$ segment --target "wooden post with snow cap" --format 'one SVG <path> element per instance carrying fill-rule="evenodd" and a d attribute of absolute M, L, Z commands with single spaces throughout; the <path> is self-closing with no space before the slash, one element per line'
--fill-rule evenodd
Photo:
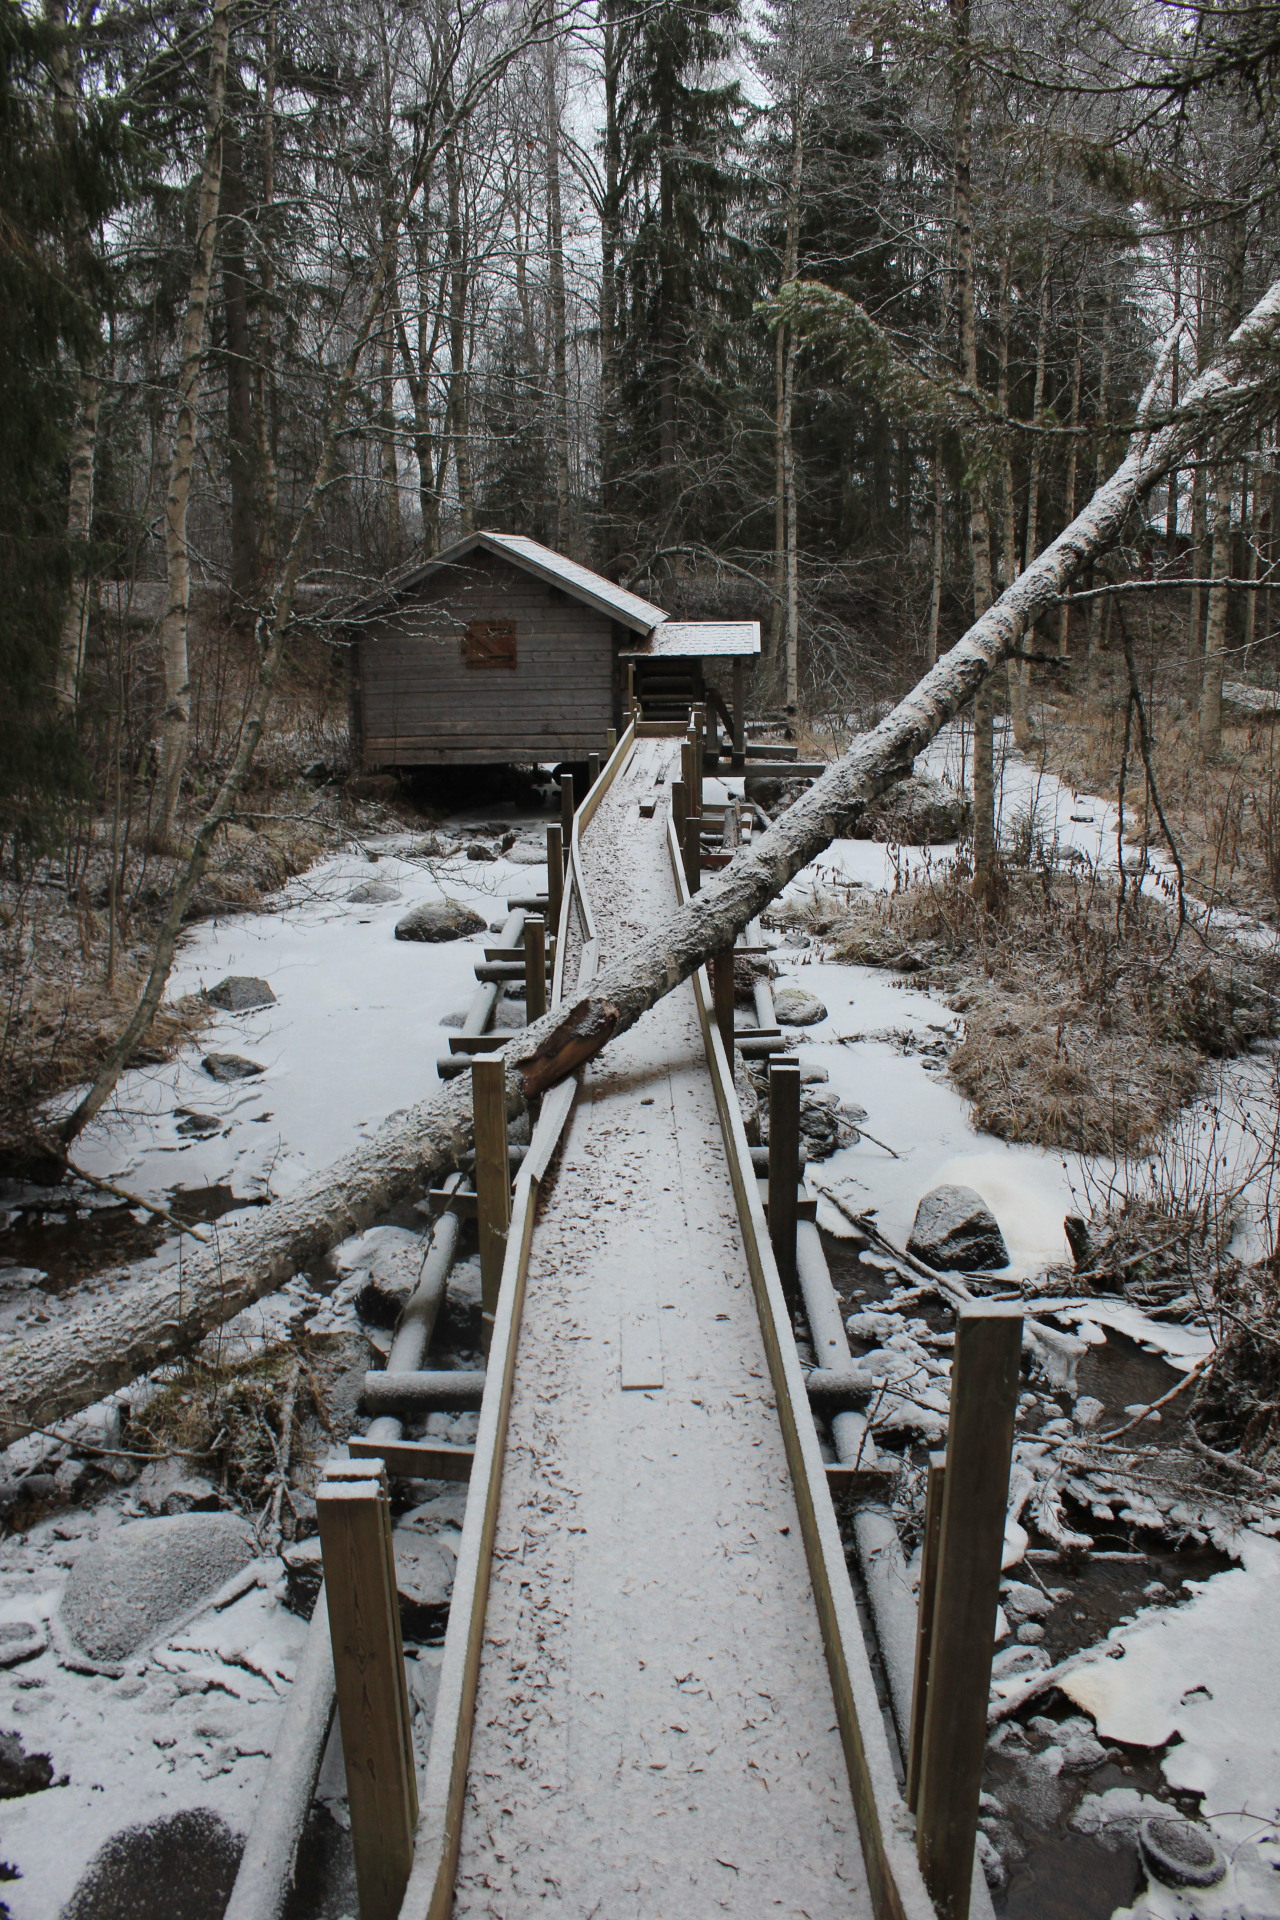
<path fill-rule="evenodd" d="M 553 938 L 558 930 L 562 903 L 564 869 L 561 826 L 549 824 L 546 830 L 548 881 L 548 909 L 547 916 Z"/>
<path fill-rule="evenodd" d="M 496 1311 L 510 1220 L 511 1189 L 505 1104 L 505 1065 L 500 1056 L 480 1056 L 472 1061 L 473 1113 L 476 1163 L 475 1168 L 476 1201 L 481 1271 L 482 1305 L 486 1337 Z"/>
<path fill-rule="evenodd" d="M 588 786 L 593 788 L 599 779 L 601 768 L 601 756 L 597 751 L 588 755 Z"/>
<path fill-rule="evenodd" d="M 526 1007 L 526 1023 L 542 1018 L 547 1009 L 546 970 L 546 926 L 541 916 L 531 915 L 526 918 L 524 926 L 524 952 Z"/>
<path fill-rule="evenodd" d="M 800 1064 L 792 1058 L 772 1058 L 769 1069 L 769 1135 L 768 1222 L 770 1237 L 788 1306 L 794 1308 L 798 1300 L 796 1237 L 798 1210 L 799 1160 Z"/>
<path fill-rule="evenodd" d="M 987 1714 L 1022 1342 L 1022 1313 L 1020 1307 L 975 1302 L 962 1307 L 957 1315 L 944 1486 L 942 1492 L 933 1615 L 917 1795 L 917 1847 L 923 1875 L 941 1920 L 968 1920 L 987 1730 Z"/>
<path fill-rule="evenodd" d="M 397 1920 L 412 1864 L 418 1810 L 417 1790 L 385 1470 L 380 1461 L 332 1461 L 317 1489 L 316 1501 L 356 1875 L 360 1920 Z"/>

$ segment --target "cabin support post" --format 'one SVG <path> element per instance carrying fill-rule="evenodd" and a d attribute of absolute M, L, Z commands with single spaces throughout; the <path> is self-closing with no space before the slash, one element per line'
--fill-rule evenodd
<path fill-rule="evenodd" d="M 558 931 L 561 914 L 564 866 L 561 826 L 549 824 L 546 830 L 548 885 L 548 918 L 553 938 Z"/>
<path fill-rule="evenodd" d="M 546 971 L 546 925 L 541 916 L 531 915 L 526 918 L 524 926 L 524 952 L 526 1008 L 526 1024 L 543 1017 L 547 1010 Z"/>
<path fill-rule="evenodd" d="M 418 1808 L 415 1771 L 385 1468 L 379 1460 L 332 1462 L 317 1490 L 317 1511 L 361 1920 L 397 1920 L 412 1864 Z"/>
<path fill-rule="evenodd" d="M 770 1237 L 787 1302 L 794 1309 L 798 1296 L 797 1263 L 797 1238 L 800 1126 L 800 1067 L 795 1059 L 772 1057 L 769 1066 L 769 1140 L 768 1221 Z"/>
<path fill-rule="evenodd" d="M 733 763 L 736 768 L 745 764 L 745 667 L 742 657 L 734 657 L 732 668 L 733 752 Z"/>
<path fill-rule="evenodd" d="M 601 755 L 597 752 L 589 753 L 588 764 L 588 782 L 589 788 L 594 787 L 600 777 L 601 763 Z"/>
<path fill-rule="evenodd" d="M 987 1729 L 987 1713 L 1022 1341 L 1021 1309 L 976 1303 L 962 1307 L 957 1316 L 945 1480 L 943 1484 L 932 1628 L 917 1797 L 917 1848 L 924 1878 L 941 1920 L 968 1920 Z"/>
<path fill-rule="evenodd" d="M 483 1312 L 487 1350 L 488 1336 L 496 1310 L 510 1222 L 511 1189 L 505 1105 L 505 1066 L 500 1055 L 478 1056 L 472 1062 L 473 1111 L 476 1161 L 475 1178 Z"/>

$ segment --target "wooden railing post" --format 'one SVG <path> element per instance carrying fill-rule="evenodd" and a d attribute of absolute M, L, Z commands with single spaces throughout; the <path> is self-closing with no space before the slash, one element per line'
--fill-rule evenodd
<path fill-rule="evenodd" d="M 711 964 L 714 1017 L 724 1045 L 731 1074 L 733 1069 L 735 987 L 733 949 L 725 949 L 714 956 Z"/>
<path fill-rule="evenodd" d="M 787 1301 L 794 1307 L 798 1296 L 796 1256 L 799 1163 L 800 1071 L 797 1060 L 772 1058 L 769 1069 L 768 1222 L 771 1241 Z"/>
<path fill-rule="evenodd" d="M 745 680 L 744 663 L 742 657 L 734 657 L 732 671 L 733 755 L 734 766 L 745 765 Z"/>
<path fill-rule="evenodd" d="M 929 1455 L 927 1475 L 917 1619 L 916 1654 L 906 1770 L 906 1798 L 908 1807 L 915 1812 L 917 1805 L 935 1609 L 942 1498 L 945 1481 L 945 1452 L 934 1452 Z"/>
<path fill-rule="evenodd" d="M 497 1304 L 511 1212 L 511 1188 L 505 1104 L 505 1066 L 500 1056 L 479 1056 L 472 1061 L 473 1108 L 478 1232 L 481 1267 L 482 1309 L 487 1342 Z"/>
<path fill-rule="evenodd" d="M 546 830 L 548 882 L 548 920 L 553 938 L 558 931 L 561 914 L 563 889 L 564 867 L 561 826 L 549 824 Z"/>
<path fill-rule="evenodd" d="M 385 1470 L 379 1460 L 332 1462 L 317 1489 L 316 1501 L 357 1886 L 360 1920 L 397 1920 L 411 1868 L 418 1811 L 417 1789 Z"/>
<path fill-rule="evenodd" d="M 672 815 L 678 842 L 683 855 L 685 840 L 685 824 L 688 817 L 688 788 L 686 782 L 682 779 L 672 781 L 670 790 Z"/>
<path fill-rule="evenodd" d="M 561 828 L 564 859 L 566 866 L 570 849 L 575 806 L 573 778 L 571 774 L 562 774 L 560 779 L 561 801 Z"/>
<path fill-rule="evenodd" d="M 601 767 L 601 755 L 597 752 L 589 753 L 588 762 L 588 783 L 589 789 L 594 786 L 599 779 Z"/>
<path fill-rule="evenodd" d="M 701 884 L 701 838 L 702 822 L 700 814 L 689 813 L 685 819 L 683 847 L 684 866 L 687 885 L 691 893 L 698 891 Z"/>
<path fill-rule="evenodd" d="M 524 939 L 526 1018 L 527 1024 L 541 1017 L 547 1012 L 545 923 L 540 915 L 528 915 L 524 924 Z"/>
<path fill-rule="evenodd" d="M 1021 1308 L 976 1303 L 962 1307 L 957 1315 L 948 1434 L 917 1800 L 917 1847 L 924 1878 L 941 1920 L 968 1920 L 987 1731 L 987 1714 L 1022 1342 Z"/>

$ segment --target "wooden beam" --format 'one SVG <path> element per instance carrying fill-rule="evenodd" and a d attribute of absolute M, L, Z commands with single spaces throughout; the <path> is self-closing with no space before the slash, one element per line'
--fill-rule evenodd
<path fill-rule="evenodd" d="M 987 1713 L 1022 1341 L 1022 1314 L 1018 1307 L 976 1303 L 962 1307 L 957 1314 L 945 1481 L 943 1487 L 934 1610 L 917 1800 L 917 1846 L 922 1872 L 942 1920 L 968 1920 L 987 1729 Z"/>
<path fill-rule="evenodd" d="M 683 846 L 685 872 L 690 893 L 697 892 L 701 885 L 702 863 L 700 815 L 691 814 L 686 817 Z"/>
<path fill-rule="evenodd" d="M 418 1801 L 385 1469 L 377 1463 L 352 1460 L 326 1471 L 316 1497 L 357 1886 L 361 1920 L 397 1920 L 412 1864 Z"/>
<path fill-rule="evenodd" d="M 496 1307 L 512 1206 L 505 1105 L 505 1069 L 501 1058 L 479 1057 L 472 1062 L 473 1112 L 476 1161 L 475 1174 L 481 1269 L 482 1305 L 486 1325 L 490 1324 Z"/>
<path fill-rule="evenodd" d="M 745 684 L 744 665 L 742 657 L 734 658 L 732 667 L 733 753 L 735 761 L 744 759 L 746 746 L 745 731 Z"/>
<path fill-rule="evenodd" d="M 561 808 L 561 830 L 564 856 L 566 867 L 571 843 L 573 818 L 575 810 L 573 778 L 571 774 L 562 774 L 560 778 Z"/>
<path fill-rule="evenodd" d="M 385 1441 L 356 1435 L 347 1442 L 354 1460 L 381 1460 L 389 1473 L 402 1477 L 459 1481 L 470 1480 L 474 1448 L 429 1441 Z"/>
<path fill-rule="evenodd" d="M 714 957 L 711 963 L 714 1017 L 728 1056 L 732 1058 L 734 1039 L 735 985 L 734 978 L 734 952 L 726 949 Z"/>
<path fill-rule="evenodd" d="M 679 843 L 682 849 L 684 845 L 685 824 L 688 817 L 688 786 L 685 780 L 672 780 L 670 788 L 672 817 Z"/>

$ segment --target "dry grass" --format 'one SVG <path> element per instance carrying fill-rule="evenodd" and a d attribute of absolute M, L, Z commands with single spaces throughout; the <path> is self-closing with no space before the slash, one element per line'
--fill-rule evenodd
<path fill-rule="evenodd" d="M 1160 800 L 1184 865 L 1189 889 L 1207 903 L 1228 905 L 1275 923 L 1280 917 L 1280 737 L 1275 726 L 1265 720 L 1224 725 L 1222 753 L 1210 761 L 1201 754 L 1195 717 L 1173 697 L 1148 703 L 1153 763 Z M 1046 766 L 1075 789 L 1117 799 L 1124 746 L 1124 688 L 1113 684 L 1082 693 L 1063 705 L 1043 709 L 1043 753 Z M 1135 730 L 1125 782 L 1127 837 L 1134 843 L 1163 847 L 1163 837 L 1137 747 Z"/>
<path fill-rule="evenodd" d="M 1047 868 L 1009 873 L 1001 906 L 991 913 L 974 903 L 963 870 L 950 868 L 900 894 L 866 896 L 828 914 L 826 927 L 835 957 L 872 965 L 906 965 L 965 1016 L 967 1034 L 950 1059 L 950 1075 L 974 1105 L 974 1122 L 1002 1138 L 1090 1152 L 1130 1153 L 1149 1144 L 1202 1085 L 1208 1059 L 1236 1056 L 1272 1023 L 1257 965 L 1231 953 L 1212 955 L 1190 934 L 1171 951 L 1171 922 L 1161 905 L 1131 890 L 1121 906 L 1114 885 L 1099 875 L 1080 876 Z"/>

